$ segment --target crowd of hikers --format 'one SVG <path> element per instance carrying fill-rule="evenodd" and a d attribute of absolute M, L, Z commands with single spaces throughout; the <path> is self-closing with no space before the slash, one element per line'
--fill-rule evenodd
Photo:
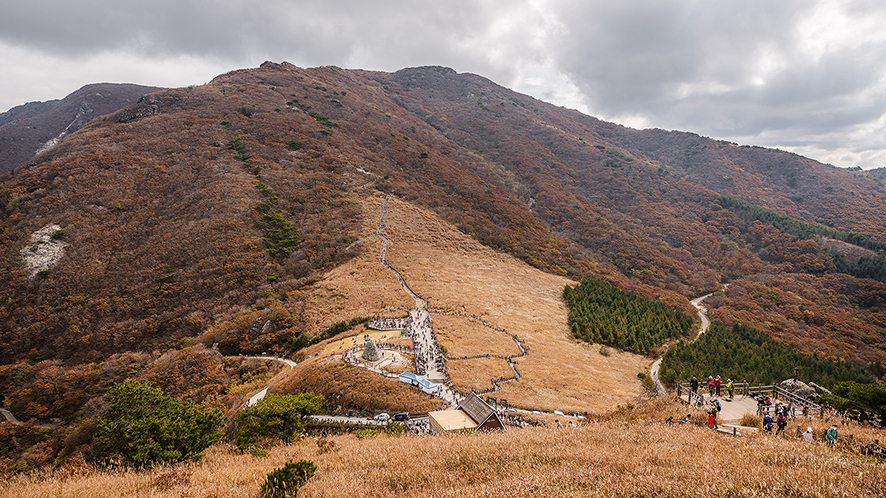
<path fill-rule="evenodd" d="M 699 394 L 700 383 L 696 377 L 692 377 L 690 384 L 690 389 L 697 397 L 699 407 L 704 406 L 708 419 L 708 425 L 715 429 L 719 428 L 717 419 L 722 407 L 719 398 L 723 396 L 724 388 L 726 393 L 726 399 L 731 402 L 734 398 L 734 387 L 732 379 L 727 379 L 724 383 L 719 375 L 708 377 L 706 386 L 710 396 L 709 400 L 705 402 L 704 394 Z M 757 395 L 753 397 L 757 402 L 757 415 L 764 414 L 762 421 L 762 428 L 765 434 L 772 434 L 775 428 L 775 435 L 783 434 L 788 424 L 788 419 L 795 419 L 797 415 L 795 409 L 792 404 L 784 404 L 777 402 L 772 408 L 772 402 L 768 395 Z M 824 438 L 828 445 L 832 445 L 838 441 L 837 425 L 833 425 L 824 433 Z M 800 425 L 797 425 L 797 437 L 811 443 L 814 439 L 812 427 L 803 432 Z M 678 422 L 684 424 L 691 421 L 691 413 Z M 802 416 L 808 416 L 808 407 L 802 406 Z M 669 418 L 666 423 L 673 423 L 673 418 Z M 796 379 L 798 368 L 794 373 Z"/>
<path fill-rule="evenodd" d="M 727 379 L 725 383 L 722 380 L 720 375 L 715 376 L 709 376 L 707 382 L 707 388 L 711 397 L 721 397 L 724 387 L 730 399 L 734 398 L 734 385 L 732 379 Z M 690 384 L 690 388 L 693 393 L 698 394 L 698 391 L 700 384 L 696 377 L 692 377 Z"/>

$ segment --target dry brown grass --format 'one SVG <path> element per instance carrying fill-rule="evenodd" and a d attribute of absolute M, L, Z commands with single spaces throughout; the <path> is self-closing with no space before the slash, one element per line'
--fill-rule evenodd
<path fill-rule="evenodd" d="M 447 362 L 447 367 L 450 374 L 451 381 L 466 392 L 471 391 L 481 391 L 492 387 L 491 378 L 513 377 L 513 372 L 505 360 L 496 358 L 479 358 L 475 359 L 454 361 Z"/>
<path fill-rule="evenodd" d="M 230 446 L 219 445 L 210 449 L 202 463 L 137 473 L 75 475 L 66 478 L 39 476 L 17 477 L 0 485 L 0 495 L 8 498 L 61 497 L 149 496 L 158 498 L 238 496 L 255 497 L 266 474 L 289 460 L 308 459 L 317 463 L 317 474 L 297 493 L 301 497 L 361 496 L 366 497 L 583 496 L 732 497 L 865 497 L 886 496 L 883 464 L 872 458 L 833 449 L 820 442 L 809 445 L 796 439 L 761 435 L 738 438 L 721 436 L 706 428 L 690 425 L 665 426 L 659 422 L 669 415 L 679 415 L 684 406 L 658 403 L 635 410 L 624 410 L 611 417 L 595 420 L 577 428 L 509 430 L 505 433 L 420 438 L 380 436 L 361 440 L 350 435 L 332 437 L 336 451 L 322 451 L 314 440 L 270 448 L 271 457 L 259 459 L 236 454 Z M 884 439 L 884 431 L 855 427 L 842 429 L 841 434 L 852 432 L 865 440 Z M 830 424 L 825 420 L 814 426 L 817 434 Z"/>
<path fill-rule="evenodd" d="M 440 407 L 442 401 L 396 380 L 384 377 L 378 374 L 362 368 L 349 365 L 338 359 L 328 361 L 315 357 L 299 364 L 285 377 L 271 387 L 268 391 L 275 394 L 292 394 L 304 392 L 313 392 L 324 397 L 323 410 L 334 415 L 342 414 L 348 409 L 352 409 L 372 413 L 383 411 L 396 412 L 408 411 L 413 412 L 423 412 Z"/>
<path fill-rule="evenodd" d="M 750 427 L 761 428 L 762 424 L 762 417 L 757 415 L 751 414 L 745 414 L 742 418 L 739 424 L 746 427 Z"/>
<path fill-rule="evenodd" d="M 510 335 L 494 330 L 466 317 L 452 316 L 441 314 L 433 314 L 433 327 L 441 345 L 445 347 L 449 357 L 454 358 L 487 354 L 506 356 L 511 355 L 521 355 L 520 351 L 512 339 Z"/>
<path fill-rule="evenodd" d="M 428 299 L 434 309 L 477 316 L 525 341 L 530 350 L 529 356 L 517 360 L 522 377 L 519 383 L 507 383 L 500 395 L 516 405 L 575 411 L 607 412 L 616 405 L 635 401 L 643 389 L 635 374 L 647 369 L 647 358 L 620 352 L 603 357 L 599 347 L 579 343 L 570 336 L 566 321 L 567 310 L 561 298 L 563 286 L 575 283 L 562 277 L 544 273 L 512 257 L 492 251 L 455 229 L 431 212 L 393 198 L 389 204 L 386 233 L 391 241 L 387 260 L 403 272 L 413 289 Z M 361 254 L 331 271 L 304 298 L 306 316 L 321 328 L 359 315 L 404 316 L 414 303 L 399 286 L 394 275 L 378 263 L 379 242 L 377 238 L 360 243 Z M 472 352 L 518 351 L 508 336 L 471 323 L 434 314 L 435 326 L 450 353 L 463 356 Z M 375 234 L 383 199 L 379 195 L 364 199 L 363 236 Z M 488 379 L 502 375 L 507 365 L 503 362 L 473 367 L 471 385 L 488 386 Z M 461 389 L 470 389 L 465 377 L 454 382 Z M 488 351 L 482 351 L 483 342 L 488 341 Z"/>

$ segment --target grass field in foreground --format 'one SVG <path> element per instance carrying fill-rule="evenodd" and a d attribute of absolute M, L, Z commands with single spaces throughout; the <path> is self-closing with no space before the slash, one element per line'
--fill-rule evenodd
<path fill-rule="evenodd" d="M 735 439 L 696 425 L 662 425 L 663 417 L 680 414 L 684 406 L 658 401 L 647 406 L 594 420 L 578 428 L 510 430 L 503 433 L 418 438 L 409 436 L 360 439 L 350 435 L 334 437 L 336 451 L 320 454 L 314 440 L 271 448 L 271 457 L 261 458 L 235 454 L 231 446 L 219 445 L 210 449 L 202 463 L 135 473 L 97 473 L 83 466 L 59 472 L 56 476 L 19 477 L 0 483 L 0 495 L 7 497 L 91 497 L 122 496 L 181 497 L 256 496 L 266 473 L 292 459 L 310 459 L 318 465 L 316 475 L 297 493 L 299 497 L 363 496 L 368 497 L 414 496 L 433 497 L 521 496 L 792 497 L 865 497 L 886 496 L 885 465 L 876 460 L 828 447 L 819 440 L 829 421 L 809 419 L 819 441 L 809 445 L 796 439 L 760 435 Z M 886 439 L 884 431 L 847 425 L 840 430 L 865 440 Z"/>

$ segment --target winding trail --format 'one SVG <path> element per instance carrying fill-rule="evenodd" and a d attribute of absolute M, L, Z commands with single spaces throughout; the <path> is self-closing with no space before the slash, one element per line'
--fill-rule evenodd
<path fill-rule="evenodd" d="M 452 359 L 443 354 L 433 330 L 431 314 L 451 314 L 445 312 L 431 309 L 429 300 L 415 292 L 409 285 L 404 275 L 386 259 L 390 241 L 385 234 L 388 206 L 391 195 L 387 194 L 384 201 L 378 226 L 375 235 L 360 240 L 366 240 L 377 236 L 381 242 L 379 261 L 385 268 L 396 274 L 400 286 L 414 299 L 414 307 L 410 309 L 408 318 L 406 318 L 404 331 L 413 341 L 413 350 L 416 360 L 416 373 L 439 385 L 439 397 L 454 407 L 465 397 L 450 381 L 446 367 L 446 361 L 464 360 L 469 358 Z M 457 315 L 476 321 L 489 328 L 509 335 L 515 343 L 521 354 L 500 357 L 507 362 L 514 375 L 510 377 L 491 378 L 492 388 L 478 394 L 500 391 L 502 382 L 518 382 L 521 376 L 514 359 L 528 355 L 529 349 L 518 337 L 477 317 L 468 315 Z M 384 375 L 390 375 L 378 369 L 360 365 Z M 353 360 L 354 356 L 345 354 L 345 360 Z M 351 364 L 359 364 L 355 360 Z M 487 357 L 494 355 L 480 355 Z"/>
<path fill-rule="evenodd" d="M 255 405 L 259 401 L 263 399 L 266 395 L 269 387 L 287 373 L 287 370 L 283 370 L 273 378 L 260 390 L 251 396 L 249 398 L 244 408 Z M 281 362 L 289 366 L 289 371 L 297 365 L 297 363 L 291 360 L 276 357 L 260 356 L 237 357 L 232 357 L 234 358 L 268 360 L 272 360 Z"/>
<path fill-rule="evenodd" d="M 0 415 L 3 415 L 7 421 L 9 421 L 16 425 L 20 425 L 22 422 L 15 417 L 12 413 L 5 409 L 0 409 Z"/>
<path fill-rule="evenodd" d="M 696 309 L 701 321 L 701 325 L 698 333 L 692 341 L 696 340 L 708 330 L 710 322 L 706 315 L 707 310 L 702 304 L 703 301 L 714 294 L 713 292 L 690 301 L 691 305 Z M 659 372 L 663 357 L 657 360 L 652 366 L 650 370 L 650 375 L 657 390 L 660 395 L 667 396 L 667 391 L 664 387 L 659 378 Z M 725 292 L 729 284 L 724 284 L 723 291 Z"/>

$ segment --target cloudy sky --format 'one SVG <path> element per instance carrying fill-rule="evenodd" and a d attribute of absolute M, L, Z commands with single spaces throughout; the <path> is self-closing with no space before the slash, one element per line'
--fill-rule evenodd
<path fill-rule="evenodd" d="M 61 98 L 88 83 L 115 82 L 175 87 L 202 84 L 231 69 L 259 66 L 264 60 L 287 61 L 302 67 L 325 65 L 387 71 L 418 65 L 442 65 L 481 75 L 502 85 L 549 102 L 632 127 L 690 131 L 713 138 L 786 149 L 838 166 L 886 167 L 886 3 L 881 0 L 703 0 L 486 0 L 482 1 L 362 0 L 265 0 L 258 2 L 235 0 L 18 0 L 5 4 L 0 20 L 0 112 L 27 102 Z"/>

